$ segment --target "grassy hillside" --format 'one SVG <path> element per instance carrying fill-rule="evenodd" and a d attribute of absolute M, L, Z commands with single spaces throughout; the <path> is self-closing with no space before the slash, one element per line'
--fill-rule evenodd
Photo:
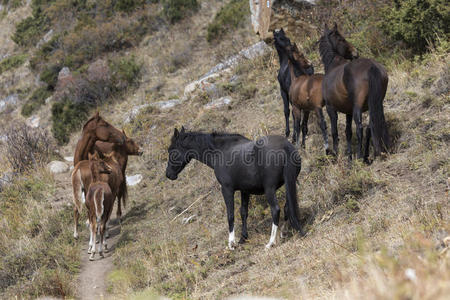
<path fill-rule="evenodd" d="M 226 250 L 227 232 L 225 205 L 212 169 L 192 161 L 174 182 L 166 178 L 167 149 L 173 129 L 182 125 L 193 130 L 238 132 L 250 138 L 268 134 L 284 134 L 284 114 L 277 80 L 278 58 L 275 50 L 261 57 L 243 62 L 209 81 L 213 89 L 198 90 L 185 98 L 184 87 L 207 73 L 213 66 L 258 41 L 250 26 L 247 1 L 113 1 L 94 7 L 88 1 L 32 1 L 31 8 L 21 7 L 13 9 L 5 16 L 22 10 L 32 16 L 16 28 L 26 29 L 26 22 L 41 24 L 35 38 L 53 29 L 53 38 L 40 48 L 26 38 L 27 30 L 20 30 L 13 56 L 0 62 L 3 78 L 9 78 L 15 70 L 24 69 L 46 82 L 20 90 L 28 104 L 3 114 L 3 122 L 26 115 L 40 115 L 49 129 L 70 119 L 79 102 L 70 88 L 59 90 L 54 76 L 63 67 L 69 67 L 75 82 L 95 96 L 93 103 L 81 107 L 84 115 L 69 127 L 61 127 L 60 155 L 72 156 L 82 118 L 96 108 L 114 125 L 121 126 L 144 147 L 144 156 L 130 158 L 128 174 L 142 173 L 144 180 L 131 189 L 119 241 L 114 253 L 115 270 L 108 277 L 109 292 L 118 298 L 145 298 L 162 295 L 177 299 L 214 299 L 243 294 L 264 295 L 290 299 L 327 298 L 367 299 L 372 298 L 444 299 L 450 292 L 450 257 L 441 241 L 449 235 L 450 114 L 449 81 L 450 49 L 447 32 L 441 32 L 425 52 L 410 47 L 401 32 L 388 32 L 381 23 L 387 15 L 382 8 L 388 1 L 347 1 L 334 5 L 324 1 L 311 10 L 300 11 L 298 17 L 312 26 L 302 34 L 288 32 L 313 63 L 317 72 L 323 72 L 316 45 L 324 21 L 337 21 L 344 34 L 364 56 L 375 58 L 387 67 L 390 79 L 385 104 L 385 112 L 393 142 L 392 152 L 368 166 L 356 161 L 350 167 L 343 155 L 335 161 L 323 155 L 321 134 L 314 115 L 310 119 L 306 150 L 301 149 L 302 169 L 298 181 L 298 195 L 302 218 L 308 233 L 302 238 L 292 233 L 267 252 L 264 247 L 270 236 L 270 210 L 264 197 L 251 197 L 248 223 L 250 240 L 233 251 Z M 70 203 L 69 179 L 54 180 L 40 168 L 17 178 L 13 185 L 0 193 L 1 238 L 0 253 L 5 258 L 0 266 L 0 275 L 8 278 L 0 288 L 0 297 L 76 296 L 75 276 L 78 271 L 80 243 L 87 243 L 85 227 L 80 242 L 72 242 L 70 209 L 54 199 Z M 171 99 L 184 100 L 168 110 L 149 106 L 143 109 L 128 123 L 124 121 L 137 106 Z M 230 104 L 217 108 L 206 108 L 204 104 L 221 97 L 231 98 Z M 341 153 L 345 152 L 345 118 L 340 114 Z M 240 235 L 240 196 L 236 193 L 236 230 Z M 284 207 L 285 195 L 282 187 L 276 195 Z M 182 17 L 170 10 L 173 4 L 181 6 Z M 106 34 L 98 30 L 110 30 L 110 39 L 94 38 Z M 89 77 L 106 69 L 109 77 Z M 2 154 L 2 172 L 9 167 Z M 56 280 L 61 284 L 56 288 L 46 283 Z M 45 103 L 49 93 L 54 97 L 49 103 Z M 34 213 L 24 216 L 31 205 Z M 17 88 L 8 86 L 8 92 L 15 92 Z M 194 206 L 177 216 L 194 202 Z M 192 217 L 185 225 L 182 219 Z"/>

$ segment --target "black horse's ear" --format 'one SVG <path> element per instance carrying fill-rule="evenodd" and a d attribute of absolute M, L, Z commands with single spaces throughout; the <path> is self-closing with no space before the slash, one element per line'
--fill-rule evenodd
<path fill-rule="evenodd" d="M 174 136 L 176 139 L 179 135 L 179 132 L 177 128 L 175 128 L 174 131 Z"/>
<path fill-rule="evenodd" d="M 337 24 L 338 23 L 334 22 L 334 26 L 333 31 L 337 31 L 338 29 Z"/>
<path fill-rule="evenodd" d="M 279 33 L 283 33 L 284 34 L 285 33 L 283 28 L 281 28 L 279 32 Z"/>
<path fill-rule="evenodd" d="M 182 126 L 181 131 L 181 133 L 185 133 L 185 129 L 184 126 Z"/>
<path fill-rule="evenodd" d="M 324 30 L 325 32 L 329 31 L 329 28 L 327 23 L 325 23 L 324 26 Z"/>

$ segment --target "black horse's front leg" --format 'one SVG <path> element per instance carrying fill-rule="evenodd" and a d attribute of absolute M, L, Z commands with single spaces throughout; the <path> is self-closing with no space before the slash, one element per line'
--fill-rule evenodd
<path fill-rule="evenodd" d="M 346 131 L 347 149 L 347 153 L 349 161 L 352 161 L 352 116 L 351 114 L 347 114 L 346 117 Z"/>
<path fill-rule="evenodd" d="M 230 188 L 222 187 L 222 192 L 224 200 L 226 205 L 227 211 L 227 216 L 229 228 L 229 233 L 228 246 L 230 250 L 234 250 L 235 244 L 236 244 L 235 240 L 234 221 L 234 190 Z"/>
<path fill-rule="evenodd" d="M 273 188 L 267 188 L 265 192 L 266 197 L 271 209 L 272 218 L 273 222 L 272 226 L 271 235 L 269 242 L 266 246 L 266 248 L 269 248 L 276 243 L 276 236 L 279 223 L 280 212 L 280 208 L 278 204 L 278 202 L 276 198 L 276 190 Z"/>
<path fill-rule="evenodd" d="M 284 110 L 285 120 L 286 124 L 285 135 L 287 137 L 289 137 L 290 133 L 289 120 L 290 114 L 289 101 L 288 94 L 284 91 L 281 88 L 281 95 L 283 100 Z"/>
<path fill-rule="evenodd" d="M 333 148 L 336 156 L 338 153 L 338 149 L 339 141 L 337 125 L 338 118 L 337 111 L 332 107 L 328 105 L 327 106 L 327 111 L 330 119 L 331 125 L 331 129 L 333 141 Z"/>
<path fill-rule="evenodd" d="M 357 108 L 359 107 L 354 107 L 353 112 L 353 117 L 356 127 L 356 132 L 358 140 L 358 151 L 357 155 L 358 159 L 361 159 L 363 156 L 362 146 L 363 140 L 363 135 L 362 118 L 362 114 L 361 109 Z"/>
<path fill-rule="evenodd" d="M 250 195 L 247 193 L 241 191 L 241 206 L 240 211 L 242 222 L 242 228 L 241 237 L 239 243 L 244 243 L 248 238 L 247 224 L 248 210 L 249 199 Z"/>

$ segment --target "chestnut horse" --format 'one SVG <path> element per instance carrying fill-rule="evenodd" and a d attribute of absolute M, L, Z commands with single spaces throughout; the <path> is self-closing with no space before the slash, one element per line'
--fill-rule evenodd
<path fill-rule="evenodd" d="M 81 203 L 85 202 L 87 198 L 87 194 L 94 180 L 93 175 L 90 169 L 90 164 L 89 160 L 82 160 L 75 166 L 71 177 L 73 189 L 74 215 L 74 238 L 78 238 L 78 220 L 81 213 Z M 103 162 L 108 166 L 110 172 L 106 173 L 101 173 L 97 178 L 97 180 L 108 184 L 114 195 L 114 201 L 124 183 L 125 179 L 122 173 L 122 169 L 118 162 L 120 154 L 113 152 L 112 153 L 105 155 Z M 97 151 L 94 155 L 98 156 Z M 118 202 L 122 201 L 119 197 Z"/>
<path fill-rule="evenodd" d="M 96 252 L 96 236 L 98 230 L 100 234 L 99 254 L 103 259 L 103 246 L 106 253 L 108 251 L 105 239 L 105 233 L 107 221 L 108 221 L 112 211 L 115 195 L 108 184 L 101 180 L 101 176 L 102 170 L 104 173 L 106 169 L 97 154 L 92 155 L 88 154 L 89 158 L 89 166 L 92 176 L 92 183 L 89 188 L 87 195 L 85 204 L 88 211 L 90 230 L 90 238 L 88 252 L 91 261 L 94 260 L 94 256 Z"/>
<path fill-rule="evenodd" d="M 328 147 L 328 136 L 326 128 L 326 124 L 323 113 L 322 108 L 324 105 L 322 94 L 322 86 L 323 74 L 307 75 L 305 71 L 299 76 L 295 76 L 294 67 L 303 71 L 302 63 L 305 59 L 303 54 L 298 49 L 297 45 L 294 42 L 294 46 L 289 46 L 286 50 L 288 54 L 291 79 L 291 84 L 289 92 L 289 98 L 292 104 L 295 109 L 293 110 L 294 120 L 294 129 L 293 142 L 295 143 L 298 139 L 300 132 L 301 111 L 303 111 L 303 122 L 301 123 L 301 127 L 303 135 L 302 140 L 302 147 L 305 147 L 305 139 L 308 132 L 308 120 L 310 111 L 314 111 L 317 116 L 320 129 L 321 129 L 324 141 L 324 145 L 327 155 L 329 151 Z"/>
<path fill-rule="evenodd" d="M 125 137 L 122 132 L 111 125 L 100 116 L 98 111 L 94 116 L 89 119 L 84 125 L 82 130 L 82 134 L 76 146 L 74 157 L 74 167 L 79 161 L 88 159 L 88 153 L 92 152 L 94 145 L 97 140 L 114 143 L 121 144 L 125 143 Z"/>
<path fill-rule="evenodd" d="M 337 112 L 346 113 L 346 126 L 347 152 L 350 161 L 352 157 L 352 148 L 351 144 L 352 132 L 351 123 L 354 118 L 358 142 L 358 158 L 362 158 L 362 142 L 363 138 L 362 113 L 369 110 L 370 121 L 366 131 L 366 140 L 364 161 L 368 162 L 370 138 L 372 137 L 375 157 L 383 151 L 387 151 L 389 144 L 389 138 L 383 110 L 383 101 L 386 93 L 388 82 L 388 76 L 384 67 L 373 60 L 364 58 L 359 58 L 356 49 L 339 33 L 336 22 L 334 28 L 330 30 L 326 24 L 323 35 L 319 41 L 319 50 L 325 69 L 325 74 L 322 87 L 323 96 L 327 107 L 327 111 L 330 116 L 334 151 L 338 152 Z"/>
<path fill-rule="evenodd" d="M 289 69 L 288 58 L 288 53 L 286 52 L 286 48 L 291 45 L 290 39 L 286 36 L 282 27 L 279 31 L 273 31 L 274 39 L 274 44 L 278 54 L 279 58 L 280 67 L 277 78 L 280 85 L 280 91 L 283 101 L 286 126 L 285 132 L 285 136 L 289 137 L 290 133 L 289 124 L 289 118 L 290 110 L 289 106 L 290 102 L 289 95 L 289 91 L 291 83 L 291 78 Z M 303 72 L 306 72 L 307 75 L 311 75 L 314 73 L 314 69 L 312 65 L 303 57 L 302 65 L 304 66 Z M 297 76 L 302 72 L 294 66 L 294 71 Z"/>

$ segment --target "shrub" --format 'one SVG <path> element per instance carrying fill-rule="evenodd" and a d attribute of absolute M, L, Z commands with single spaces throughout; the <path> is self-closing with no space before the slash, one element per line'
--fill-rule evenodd
<path fill-rule="evenodd" d="M 215 16 L 213 21 L 209 25 L 207 29 L 207 39 L 209 43 L 220 38 L 227 32 L 238 27 L 245 19 L 245 17 L 249 15 L 249 2 L 246 0 L 232 0 L 224 6 L 221 9 Z"/>
<path fill-rule="evenodd" d="M 61 69 L 61 67 L 57 65 L 52 65 L 44 70 L 41 74 L 40 76 L 40 80 L 46 83 L 48 87 L 48 89 L 53 90 L 55 89 L 58 79 L 58 75 Z"/>
<path fill-rule="evenodd" d="M 9 127 L 6 133 L 6 137 L 7 143 L 5 143 L 6 157 L 11 166 L 15 171 L 20 173 L 42 165 L 48 162 L 53 154 L 55 149 L 52 140 L 46 131 L 41 129 L 29 127 L 23 123 Z"/>
<path fill-rule="evenodd" d="M 197 0 L 164 0 L 163 5 L 163 13 L 169 21 L 171 23 L 175 23 L 181 20 L 186 17 L 188 13 L 192 11 L 196 11 L 199 7 Z"/>
<path fill-rule="evenodd" d="M 130 12 L 136 8 L 136 7 L 141 6 L 145 4 L 145 1 L 143 0 L 117 0 L 117 1 L 114 6 L 114 9 L 119 11 Z"/>
<path fill-rule="evenodd" d="M 33 15 L 23 20 L 16 25 L 16 30 L 12 38 L 15 43 L 21 46 L 29 46 L 37 43 L 40 38 L 49 27 L 49 20 L 42 11 L 40 7 L 38 7 L 33 10 Z"/>
<path fill-rule="evenodd" d="M 28 55 L 22 54 L 21 55 L 11 56 L 4 59 L 0 62 L 0 74 L 1 74 L 6 71 L 16 68 L 22 65 L 25 61 Z"/>
<path fill-rule="evenodd" d="M 34 111 L 44 104 L 46 99 L 51 96 L 51 92 L 46 89 L 48 88 L 44 87 L 43 87 L 36 89 L 31 96 L 27 101 L 22 107 L 21 112 L 22 115 L 26 117 L 30 116 Z"/>
<path fill-rule="evenodd" d="M 121 90 L 125 88 L 129 85 L 132 85 L 138 81 L 140 75 L 141 65 L 137 63 L 134 56 L 130 56 L 122 58 L 113 60 L 110 61 L 109 66 L 112 72 L 112 78 L 114 86 L 117 90 Z"/>
<path fill-rule="evenodd" d="M 84 103 L 75 103 L 67 99 L 63 99 L 62 101 L 54 103 L 52 107 L 52 131 L 53 135 L 57 142 L 61 145 L 65 144 L 69 141 L 70 135 L 73 131 L 77 129 L 81 126 L 83 121 L 87 118 L 90 106 Z"/>
<path fill-rule="evenodd" d="M 393 39 L 403 41 L 407 46 L 411 48 L 417 53 L 421 53 L 425 52 L 429 43 L 434 44 L 438 35 L 448 35 L 450 26 L 450 15 L 448 12 L 448 3 L 444 0 L 396 0 L 393 8 L 391 7 L 385 9 L 384 12 L 385 19 L 381 26 L 384 31 Z"/>

